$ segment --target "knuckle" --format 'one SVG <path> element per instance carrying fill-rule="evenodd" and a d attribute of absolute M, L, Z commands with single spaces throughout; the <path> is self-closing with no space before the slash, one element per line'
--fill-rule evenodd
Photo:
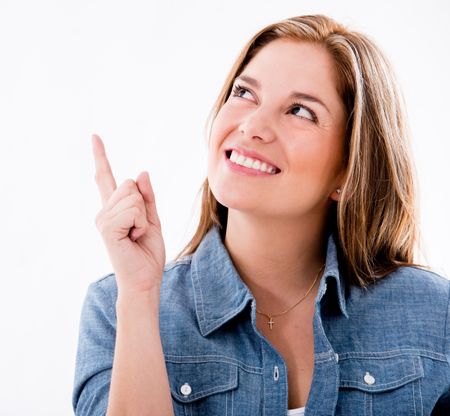
<path fill-rule="evenodd" d="M 136 185 L 134 180 L 129 178 L 130 179 L 126 179 L 123 184 L 124 184 L 124 187 L 128 189 L 132 189 L 135 188 Z"/>
<path fill-rule="evenodd" d="M 133 179 L 126 179 L 120 186 L 120 192 L 124 195 L 130 195 L 134 193 L 136 189 L 137 189 L 136 184 Z"/>
<path fill-rule="evenodd" d="M 104 229 L 104 222 L 103 222 L 99 220 L 97 221 L 96 222 L 96 226 L 99 232 L 102 233 L 103 233 Z"/>
<path fill-rule="evenodd" d="M 101 221 L 97 223 L 97 228 L 100 233 L 100 234 L 105 235 L 107 231 L 108 227 L 108 223 L 105 221 Z"/>
<path fill-rule="evenodd" d="M 103 215 L 103 211 L 100 211 L 100 213 L 99 211 L 95 217 L 95 224 L 99 229 Z"/>
<path fill-rule="evenodd" d="M 133 193 L 130 197 L 131 201 L 136 204 L 140 204 L 142 201 L 142 195 L 139 193 Z"/>

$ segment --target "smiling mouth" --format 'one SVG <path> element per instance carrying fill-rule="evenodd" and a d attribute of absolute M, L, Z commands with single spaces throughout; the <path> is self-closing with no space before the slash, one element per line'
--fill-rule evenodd
<path fill-rule="evenodd" d="M 237 151 L 232 149 L 225 151 L 227 157 L 231 162 L 241 166 L 268 174 L 273 174 L 271 175 L 277 174 L 282 171 L 278 167 L 271 165 L 258 159 L 245 156 L 241 154 Z"/>

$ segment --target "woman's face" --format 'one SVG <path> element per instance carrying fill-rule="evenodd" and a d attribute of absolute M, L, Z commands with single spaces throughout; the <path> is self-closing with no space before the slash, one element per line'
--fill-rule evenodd
<path fill-rule="evenodd" d="M 344 106 L 337 92 L 333 61 L 324 47 L 304 42 L 282 39 L 277 39 L 262 48 L 233 83 L 233 91 L 213 122 L 209 144 L 208 161 L 208 181 L 213 194 L 220 203 L 226 207 L 258 215 L 297 218 L 310 214 L 323 214 L 332 198 L 336 200 L 340 197 L 335 191 L 342 183 L 344 171 L 342 166 L 346 117 Z"/>

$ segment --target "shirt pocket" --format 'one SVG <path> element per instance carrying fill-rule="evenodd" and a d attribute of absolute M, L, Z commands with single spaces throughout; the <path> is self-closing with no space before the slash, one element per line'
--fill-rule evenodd
<path fill-rule="evenodd" d="M 337 407 L 337 414 L 341 415 L 356 414 L 363 416 L 381 415 L 386 416 L 412 416 L 423 415 L 422 404 L 421 380 L 424 374 L 421 358 L 419 355 L 413 355 L 409 354 L 392 356 L 392 353 L 352 353 L 339 356 L 340 386 Z"/>
<path fill-rule="evenodd" d="M 200 357 L 196 359 L 193 357 L 180 357 L 175 360 L 166 360 L 166 365 L 168 373 L 171 392 L 176 416 L 195 416 L 232 415 L 234 406 L 233 399 L 234 391 L 238 386 L 238 367 L 234 364 L 222 361 L 206 361 Z"/>

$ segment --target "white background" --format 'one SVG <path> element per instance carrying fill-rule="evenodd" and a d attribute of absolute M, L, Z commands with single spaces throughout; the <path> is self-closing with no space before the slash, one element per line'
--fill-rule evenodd
<path fill-rule="evenodd" d="M 2 1 L 0 5 L 0 157 L 1 191 L 0 218 L 1 229 L 0 354 L 0 415 L 69 415 L 80 310 L 89 283 L 112 270 L 94 219 L 101 205 L 95 182 L 90 136 L 94 131 L 103 137 L 118 184 L 144 170 L 149 171 L 155 192 L 169 259 L 182 249 L 195 227 L 199 205 L 196 196 L 206 172 L 205 121 L 230 67 L 247 40 L 264 25 L 290 16 L 313 13 L 324 13 L 372 37 L 382 48 L 393 63 L 407 100 L 419 183 L 424 260 L 447 277 L 450 271 L 449 168 L 450 137 L 448 132 L 450 85 L 450 7 L 446 1 L 262 1 L 94 1 Z"/>

